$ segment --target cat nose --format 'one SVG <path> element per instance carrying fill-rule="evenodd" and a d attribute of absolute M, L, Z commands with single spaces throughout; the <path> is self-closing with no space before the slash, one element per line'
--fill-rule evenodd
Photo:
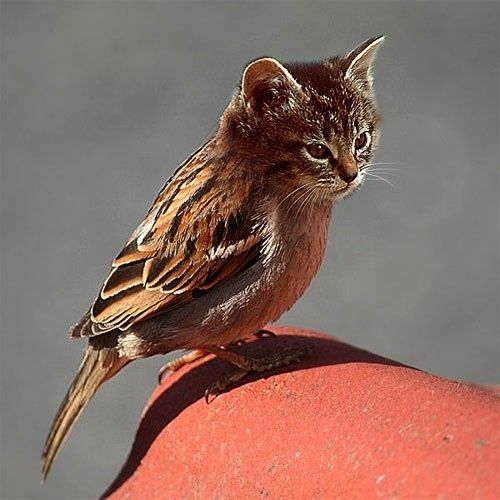
<path fill-rule="evenodd" d="M 353 180 L 357 177 L 358 173 L 357 171 L 350 172 L 350 173 L 339 171 L 339 175 L 341 178 L 343 180 L 348 183 L 352 182 Z"/>
<path fill-rule="evenodd" d="M 348 183 L 352 182 L 358 175 L 358 167 L 356 161 L 352 155 L 347 155 L 339 159 L 337 167 L 338 173 L 341 179 Z"/>

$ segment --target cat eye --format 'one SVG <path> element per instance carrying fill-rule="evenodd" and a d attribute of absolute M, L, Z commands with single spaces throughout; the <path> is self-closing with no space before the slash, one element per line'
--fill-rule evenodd
<path fill-rule="evenodd" d="M 330 150 L 324 145 L 320 143 L 312 143 L 307 145 L 306 144 L 306 149 L 309 155 L 316 159 L 324 159 L 328 158 L 330 154 Z"/>
<path fill-rule="evenodd" d="M 371 137 L 370 136 L 369 132 L 365 131 L 362 131 L 357 137 L 354 142 L 354 146 L 355 150 L 359 151 L 364 149 L 369 145 Z"/>

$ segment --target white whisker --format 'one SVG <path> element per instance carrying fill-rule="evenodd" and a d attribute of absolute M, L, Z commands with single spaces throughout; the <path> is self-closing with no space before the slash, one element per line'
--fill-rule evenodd
<path fill-rule="evenodd" d="M 394 168 L 382 167 L 378 167 L 374 168 L 370 166 L 365 167 L 362 169 L 365 169 L 373 171 L 389 171 L 400 172 L 400 169 Z"/>
<path fill-rule="evenodd" d="M 400 172 L 387 171 L 383 170 L 373 169 L 364 169 L 360 171 L 362 172 L 369 173 L 375 173 L 377 174 L 391 176 L 396 177 L 400 175 Z"/>
<path fill-rule="evenodd" d="M 308 192 L 308 196 L 305 197 L 305 198 L 301 204 L 297 212 L 300 216 L 301 211 L 306 208 L 309 204 L 309 202 L 315 195 L 316 194 L 314 189 L 312 189 Z"/>
<path fill-rule="evenodd" d="M 298 203 L 305 198 L 306 198 L 310 191 L 309 187 L 313 185 L 313 182 L 303 185 L 304 188 L 306 188 L 304 192 L 300 193 L 300 195 L 295 198 L 288 208 L 287 213 L 289 213 L 292 208 Z"/>
<path fill-rule="evenodd" d="M 371 166 L 384 165 L 398 165 L 402 166 L 405 164 L 398 162 L 374 162 L 366 165 L 367 167 Z"/>
<path fill-rule="evenodd" d="M 304 188 L 308 186 L 308 184 L 305 184 L 301 185 L 295 189 L 283 198 L 280 202 L 278 206 L 279 207 L 290 197 L 297 192 Z"/>
<path fill-rule="evenodd" d="M 387 179 L 379 175 L 375 174 L 371 172 L 365 171 L 364 173 L 368 176 L 370 176 L 375 179 L 378 179 L 383 181 L 392 187 L 396 189 L 399 189 L 398 186 L 393 183 Z"/>

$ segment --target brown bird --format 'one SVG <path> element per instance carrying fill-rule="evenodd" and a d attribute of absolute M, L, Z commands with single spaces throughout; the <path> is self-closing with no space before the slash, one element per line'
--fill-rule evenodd
<path fill-rule="evenodd" d="M 379 138 L 379 119 L 372 87 L 372 70 L 375 54 L 383 39 L 377 37 L 367 40 L 344 57 L 333 57 L 317 63 L 282 64 L 273 58 L 262 58 L 249 63 L 213 137 L 181 165 L 158 195 L 151 208 L 114 261 L 110 272 L 90 309 L 70 331 L 70 337 L 87 337 L 88 343 L 80 368 L 53 421 L 42 456 L 42 477 L 46 477 L 63 440 L 100 385 L 133 360 L 182 349 L 191 352 L 167 366 L 163 373 L 204 354 L 211 353 L 236 365 L 240 370 L 209 388 L 207 394 L 217 395 L 250 371 L 263 371 L 298 360 L 305 350 L 293 349 L 273 353 L 262 359 L 252 359 L 224 348 L 239 340 L 248 338 L 288 310 L 304 292 L 317 272 L 323 257 L 333 204 L 361 186 Z"/>

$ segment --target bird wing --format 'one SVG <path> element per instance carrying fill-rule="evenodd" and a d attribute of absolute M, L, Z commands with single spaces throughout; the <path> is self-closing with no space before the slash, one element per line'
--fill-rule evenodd
<path fill-rule="evenodd" d="M 117 328 L 125 330 L 135 323 L 158 312 L 165 312 L 178 305 L 195 299 L 198 295 L 251 266 L 259 258 L 264 239 L 253 216 L 254 211 L 250 183 L 236 179 L 220 181 L 222 174 L 213 168 L 210 158 L 202 150 L 177 171 L 157 197 L 149 212 L 133 233 L 123 249 L 113 262 L 111 270 L 90 310 L 90 328 L 74 330 L 77 336 L 82 334 L 97 335 Z M 238 170 L 235 165 L 227 165 L 226 172 L 230 175 Z"/>

